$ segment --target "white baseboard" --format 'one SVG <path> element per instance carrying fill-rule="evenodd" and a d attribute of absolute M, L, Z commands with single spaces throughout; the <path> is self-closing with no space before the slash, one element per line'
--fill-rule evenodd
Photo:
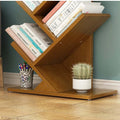
<path fill-rule="evenodd" d="M 93 82 L 93 87 L 103 89 L 111 89 L 119 91 L 118 92 L 119 95 L 120 93 L 120 81 L 116 80 L 110 80 L 106 79 L 108 80 L 104 79 L 94 79 Z"/>
<path fill-rule="evenodd" d="M 20 82 L 19 73 L 18 73 L 4 72 L 3 74 L 4 84 L 10 85 L 14 85 L 19 86 L 20 84 Z M 33 77 L 33 81 L 35 84 L 39 84 L 41 81 L 40 77 L 36 74 L 34 74 Z"/>
<path fill-rule="evenodd" d="M 120 93 L 120 81 L 114 80 L 110 80 L 98 79 L 94 79 L 93 82 L 93 86 L 96 88 L 107 89 L 111 89 L 119 91 L 118 92 L 119 95 Z M 4 84 L 10 85 L 14 85 L 19 86 L 20 85 L 19 74 L 17 73 L 4 72 L 3 75 L 4 80 Z M 40 77 L 36 74 L 34 74 L 33 79 L 33 80 L 35 84 L 39 84 L 41 81 Z"/>

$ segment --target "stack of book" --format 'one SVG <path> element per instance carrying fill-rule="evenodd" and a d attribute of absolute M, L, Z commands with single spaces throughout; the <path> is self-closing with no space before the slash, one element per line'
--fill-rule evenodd
<path fill-rule="evenodd" d="M 52 40 L 43 32 L 37 24 L 33 23 L 25 23 L 21 25 L 12 25 L 12 26 L 7 28 L 6 31 L 13 39 L 19 46 L 28 56 L 32 61 L 35 61 L 38 57 L 39 56 L 52 44 Z"/>
<path fill-rule="evenodd" d="M 100 5 L 102 4 L 98 2 L 92 2 L 88 1 L 90 2 L 73 1 L 62 1 L 58 2 L 56 6 L 42 19 L 42 22 L 46 24 L 52 33 L 57 37 L 59 37 L 73 22 L 83 13 L 102 13 L 103 9 L 104 11 L 104 6 Z"/>
<path fill-rule="evenodd" d="M 31 11 L 35 11 L 33 10 L 42 3 L 42 0 L 40 1 L 23 1 L 26 5 Z"/>

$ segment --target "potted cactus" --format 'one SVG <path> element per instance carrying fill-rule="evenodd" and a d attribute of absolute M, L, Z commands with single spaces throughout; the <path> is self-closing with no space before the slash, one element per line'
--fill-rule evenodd
<path fill-rule="evenodd" d="M 91 82 L 92 72 L 93 70 L 91 65 L 84 63 L 80 63 L 73 65 L 73 69 L 72 67 L 73 73 L 73 89 L 74 89 L 79 93 L 84 93 L 91 89 Z"/>

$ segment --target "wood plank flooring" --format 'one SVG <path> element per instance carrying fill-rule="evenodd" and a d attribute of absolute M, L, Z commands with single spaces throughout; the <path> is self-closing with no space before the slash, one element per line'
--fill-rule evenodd
<path fill-rule="evenodd" d="M 112 96 L 94 100 L 90 101 L 85 100 L 71 99 L 62 98 L 52 97 L 43 96 L 35 95 L 22 94 L 16 93 L 9 93 L 5 90 L 1 88 L 0 89 L 0 120 L 120 120 L 120 95 Z"/>

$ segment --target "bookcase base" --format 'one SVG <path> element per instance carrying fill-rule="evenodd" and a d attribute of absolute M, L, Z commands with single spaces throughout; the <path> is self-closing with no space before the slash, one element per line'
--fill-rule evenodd
<path fill-rule="evenodd" d="M 58 97 L 71 98 L 83 99 L 90 100 L 104 97 L 117 94 L 117 90 L 100 89 L 95 88 L 91 91 L 90 91 L 87 93 L 82 94 L 76 93 L 77 92 L 73 90 L 62 92 L 48 92 L 42 93 L 44 92 L 37 91 L 33 89 L 25 89 L 18 87 L 13 87 L 6 89 L 11 92 L 25 93 L 30 94 L 36 94 L 50 96 Z"/>

